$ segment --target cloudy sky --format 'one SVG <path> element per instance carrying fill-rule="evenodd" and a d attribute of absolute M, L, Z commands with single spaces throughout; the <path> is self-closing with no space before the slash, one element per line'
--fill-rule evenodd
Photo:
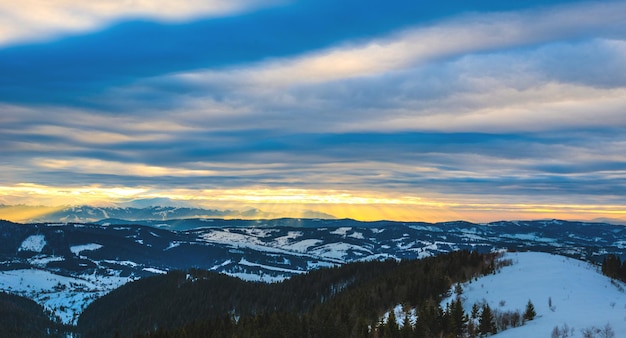
<path fill-rule="evenodd" d="M 54 206 L 91 204 L 107 205 L 139 199 L 160 198 L 207 208 L 257 208 L 283 216 L 298 216 L 309 210 L 364 220 L 383 219 L 437 221 L 463 219 L 473 221 L 550 218 L 626 220 L 626 1 L 479 1 L 271 0 L 83 1 L 1 0 L 0 9 L 0 204 Z"/>

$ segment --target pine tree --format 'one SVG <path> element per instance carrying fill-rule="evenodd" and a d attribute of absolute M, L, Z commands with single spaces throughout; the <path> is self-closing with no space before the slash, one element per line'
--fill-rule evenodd
<path fill-rule="evenodd" d="M 404 315 L 403 325 L 401 329 L 401 336 L 404 338 L 408 338 L 412 336 L 413 334 L 413 328 L 412 324 L 410 320 L 410 312 L 405 312 Z"/>
<path fill-rule="evenodd" d="M 497 330 L 495 323 L 495 319 L 490 308 L 487 304 L 483 304 L 482 311 L 479 321 L 479 331 L 481 335 L 496 334 Z"/>
<path fill-rule="evenodd" d="M 456 337 L 461 337 L 466 330 L 467 326 L 468 318 L 463 309 L 461 301 L 459 297 L 456 301 L 453 301 L 448 310 L 449 312 L 447 316 L 448 322 L 447 328 L 449 332 L 453 333 Z"/>
<path fill-rule="evenodd" d="M 529 300 L 526 306 L 526 308 L 525 312 L 523 316 L 524 321 L 529 321 L 534 319 L 536 315 L 536 310 L 535 312 L 534 306 L 530 300 Z"/>
<path fill-rule="evenodd" d="M 387 322 L 387 328 L 386 332 L 388 332 L 391 338 L 392 337 L 398 337 L 400 331 L 397 323 L 397 319 L 395 315 L 395 311 L 393 308 L 390 312 Z"/>
<path fill-rule="evenodd" d="M 471 314 L 471 318 L 473 319 L 477 319 L 478 317 L 479 312 L 479 308 L 477 303 L 474 303 L 472 307 Z"/>

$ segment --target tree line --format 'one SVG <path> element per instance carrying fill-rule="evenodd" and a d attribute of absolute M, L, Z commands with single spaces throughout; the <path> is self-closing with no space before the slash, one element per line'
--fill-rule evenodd
<path fill-rule="evenodd" d="M 611 254 L 603 258 L 601 269 L 602 273 L 607 276 L 611 278 L 621 280 L 622 282 L 626 282 L 626 261 L 622 262 L 620 258 L 617 255 Z"/>
<path fill-rule="evenodd" d="M 487 306 L 480 309 L 482 321 L 462 312 L 460 300 L 453 302 L 447 310 L 438 305 L 449 293 L 452 286 L 495 271 L 497 254 L 493 253 L 482 254 L 468 251 L 457 251 L 419 260 L 354 262 L 338 267 L 315 270 L 278 283 L 268 284 L 242 281 L 236 278 L 202 270 L 176 271 L 165 275 L 146 278 L 125 285 L 92 303 L 81 316 L 78 323 L 78 331 L 85 337 L 245 337 L 454 337 L 469 333 L 468 328 L 475 322 L 478 327 L 475 332 L 492 332 L 492 327 L 487 327 L 490 310 Z M 400 327 L 392 320 L 384 323 L 379 320 L 385 312 L 398 304 L 418 310 L 417 323 Z"/>
<path fill-rule="evenodd" d="M 46 310 L 40 305 L 30 299 L 23 297 L 3 292 L 0 292 L 0 334 L 3 338 L 36 337 L 64 337 L 71 331 L 71 327 L 62 324 L 59 318 L 54 316 L 51 312 Z"/>

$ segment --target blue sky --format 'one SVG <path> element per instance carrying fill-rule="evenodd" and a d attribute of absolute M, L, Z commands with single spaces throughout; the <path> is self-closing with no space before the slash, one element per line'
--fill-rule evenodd
<path fill-rule="evenodd" d="M 433 221 L 459 219 L 478 221 L 529 218 L 612 219 L 626 222 L 626 36 L 626 1 L 448 1 L 435 3 L 410 1 L 303 1 L 275 0 L 136 2 L 124 5 L 116 1 L 59 1 L 0 5 L 0 204 L 56 206 L 80 204 L 112 205 L 134 199 L 165 198 L 210 208 L 261 208 L 279 216 L 296 216 L 310 210 L 359 219 L 396 219 Z M 7 213 L 0 217 L 18 219 Z"/>

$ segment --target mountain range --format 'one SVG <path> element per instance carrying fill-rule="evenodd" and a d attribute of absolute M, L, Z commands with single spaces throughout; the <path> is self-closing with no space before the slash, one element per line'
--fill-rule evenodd
<path fill-rule="evenodd" d="M 197 207 L 189 203 L 175 201 L 165 198 L 154 198 L 129 201 L 109 206 L 96 206 L 84 205 L 80 206 L 48 207 L 21 205 L 0 205 L 0 220 L 5 215 L 17 213 L 28 216 L 20 216 L 21 221 L 25 223 L 56 222 L 63 222 L 86 223 L 95 222 L 106 218 L 121 219 L 129 221 L 186 219 L 193 218 L 223 218 L 264 219 L 279 218 L 278 214 L 250 207 L 239 209 L 209 209 Z M 299 217 L 312 218 L 334 219 L 334 215 L 311 210 L 304 210 Z"/>
<path fill-rule="evenodd" d="M 202 218 L 130 221 L 116 218 L 106 218 L 91 223 L 67 222 L 18 224 L 6 221 L 0 221 L 0 289 L 28 297 L 59 316 L 66 323 L 75 323 L 86 306 L 103 295 L 131 281 L 176 270 L 194 268 L 218 272 L 252 281 L 276 282 L 317 268 L 343 265 L 350 262 L 393 259 L 402 260 L 429 257 L 463 249 L 487 252 L 500 250 L 517 251 L 537 251 L 557 254 L 598 263 L 610 253 L 625 258 L 626 228 L 619 225 L 551 220 L 523 221 L 505 221 L 483 224 L 460 221 L 439 223 L 379 221 L 365 222 L 348 219 L 282 219 L 254 220 Z M 158 208 L 148 208 L 145 213 L 152 212 Z"/>

